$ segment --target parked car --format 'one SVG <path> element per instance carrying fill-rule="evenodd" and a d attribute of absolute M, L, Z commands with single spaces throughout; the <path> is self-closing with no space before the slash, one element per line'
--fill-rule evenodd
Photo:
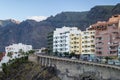
<path fill-rule="evenodd" d="M 104 64 L 106 63 L 106 59 L 101 59 L 101 63 L 105 63 Z"/>
<path fill-rule="evenodd" d="M 115 65 L 120 66 L 120 61 L 118 60 L 108 60 L 108 64 L 113 65 Z"/>
<path fill-rule="evenodd" d="M 74 60 L 78 58 L 75 57 L 70 58 Z"/>
<path fill-rule="evenodd" d="M 116 65 L 120 66 L 120 61 L 119 60 L 115 60 L 114 63 Z"/>
<path fill-rule="evenodd" d="M 114 61 L 112 60 L 108 60 L 108 64 L 113 65 L 114 63 Z"/>

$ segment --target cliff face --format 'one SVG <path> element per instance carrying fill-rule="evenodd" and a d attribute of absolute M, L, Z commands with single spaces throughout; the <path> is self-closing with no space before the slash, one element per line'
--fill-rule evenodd
<path fill-rule="evenodd" d="M 101 21 L 106 20 L 113 15 L 118 14 L 120 14 L 120 4 L 116 4 L 118 5 L 108 6 L 96 6 L 92 8 L 91 9 L 90 11 L 80 12 L 64 12 L 60 13 L 55 16 L 48 17 L 46 20 L 39 22 L 37 22 L 33 20 L 26 20 L 20 23 L 20 22 L 11 19 L 9 20 L 0 20 L 0 37 L 1 35 L 0 42 L 0 51 L 4 51 L 4 47 L 9 45 L 13 43 L 16 43 L 21 42 L 26 44 L 30 44 L 34 46 L 32 47 L 35 48 L 46 47 L 47 44 L 45 43 L 47 42 L 46 38 L 47 34 L 55 29 L 55 28 L 64 26 L 68 26 L 70 27 L 75 26 L 81 29 L 81 30 L 85 30 L 90 25 L 98 21 L 99 20 Z"/>
<path fill-rule="evenodd" d="M 5 73 L 1 72 L 0 73 L 0 80 L 60 80 L 60 78 L 56 75 L 56 71 L 55 68 L 51 67 L 43 67 L 39 64 L 34 63 L 30 62 L 24 62 L 22 63 L 18 62 L 16 63 L 15 63 L 11 65 L 10 64 L 7 68 L 9 69 L 6 69 Z"/>

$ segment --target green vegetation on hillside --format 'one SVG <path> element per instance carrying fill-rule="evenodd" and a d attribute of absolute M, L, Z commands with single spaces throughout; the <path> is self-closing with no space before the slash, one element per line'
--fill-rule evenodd
<path fill-rule="evenodd" d="M 56 73 L 56 69 L 52 67 L 43 67 L 39 64 L 38 64 L 31 62 L 28 61 L 27 57 L 23 57 L 23 58 L 16 59 L 9 62 L 11 63 L 7 64 L 3 64 L 3 72 L 0 72 L 0 80 L 61 80 L 57 77 Z"/>

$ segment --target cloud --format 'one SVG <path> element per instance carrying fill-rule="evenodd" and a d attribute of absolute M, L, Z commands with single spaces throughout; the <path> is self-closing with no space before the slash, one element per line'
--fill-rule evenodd
<path fill-rule="evenodd" d="M 33 16 L 26 18 L 29 19 L 34 20 L 39 22 L 40 21 L 47 19 L 47 17 L 45 16 Z"/>

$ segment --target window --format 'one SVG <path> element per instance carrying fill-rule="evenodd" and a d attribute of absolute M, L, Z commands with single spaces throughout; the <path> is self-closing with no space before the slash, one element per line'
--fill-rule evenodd
<path fill-rule="evenodd" d="M 107 43 L 110 44 L 110 42 Z"/>
<path fill-rule="evenodd" d="M 98 54 L 102 54 L 102 52 L 100 51 L 95 52 Z"/>

